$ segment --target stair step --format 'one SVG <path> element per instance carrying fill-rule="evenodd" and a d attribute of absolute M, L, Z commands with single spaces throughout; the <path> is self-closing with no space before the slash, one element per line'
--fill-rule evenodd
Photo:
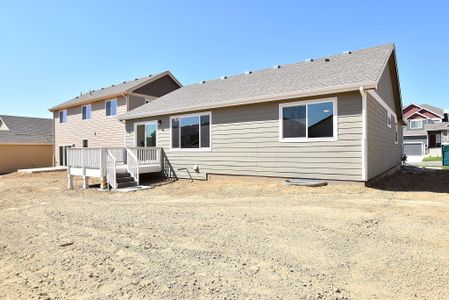
<path fill-rule="evenodd" d="M 131 176 L 129 172 L 118 172 L 120 173 L 116 173 L 116 178 L 130 177 Z"/>
<path fill-rule="evenodd" d="M 128 176 L 130 177 L 117 177 L 116 179 L 117 183 L 126 182 L 130 182 L 135 181 L 134 177 Z"/>
<path fill-rule="evenodd" d="M 118 189 L 123 188 L 132 187 L 137 186 L 137 182 L 133 181 L 131 182 L 123 182 L 117 183 L 117 187 Z"/>

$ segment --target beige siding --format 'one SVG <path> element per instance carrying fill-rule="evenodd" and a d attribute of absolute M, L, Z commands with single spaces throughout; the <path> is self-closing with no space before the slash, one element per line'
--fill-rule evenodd
<path fill-rule="evenodd" d="M 192 176 L 197 179 L 206 179 L 207 174 L 223 174 L 284 177 L 314 178 L 334 180 L 343 180 L 360 181 L 362 172 L 361 146 L 362 130 L 361 105 L 360 93 L 338 94 L 338 120 L 339 128 L 338 141 L 326 142 L 279 143 L 279 102 L 268 103 L 216 109 L 212 111 L 212 151 L 170 151 L 170 132 L 169 115 L 148 119 L 147 121 L 158 119 L 162 122 L 158 131 L 158 145 L 163 147 L 178 176 L 182 178 L 188 177 L 188 172 L 179 168 L 187 168 Z M 126 121 L 127 146 L 134 146 L 134 122 L 141 122 L 146 120 Z M 198 165 L 199 169 L 197 174 L 193 169 L 194 165 Z"/>
<path fill-rule="evenodd" d="M 146 104 L 146 99 L 151 100 L 156 99 L 156 97 L 152 96 L 148 96 L 142 97 L 134 95 L 129 95 L 128 98 L 128 111 L 132 110 L 136 108 L 145 104 Z"/>
<path fill-rule="evenodd" d="M 10 145 L 0 144 L 0 174 L 18 171 L 16 170 L 20 169 L 25 168 L 48 167 L 52 165 L 52 145 Z"/>
<path fill-rule="evenodd" d="M 391 128 L 387 127 L 387 111 L 372 97 L 368 93 L 367 106 L 367 114 L 368 118 L 367 127 L 368 152 L 367 150 L 368 160 L 368 180 L 400 164 L 402 151 L 402 128 L 398 129 L 399 139 L 397 145 L 395 142 L 395 125 L 393 120 Z"/>
<path fill-rule="evenodd" d="M 125 113 L 127 105 L 124 96 L 117 99 L 117 116 L 110 116 L 106 116 L 105 111 L 105 101 L 99 101 L 92 104 L 91 119 L 87 120 L 82 120 L 81 113 L 81 106 L 73 107 L 68 109 L 67 123 L 59 123 L 59 112 L 55 112 L 55 156 L 56 164 L 59 164 L 59 146 L 64 145 L 74 145 L 81 148 L 83 139 L 88 139 L 88 143 L 89 147 L 101 147 L 124 146 L 124 124 L 117 119 L 118 115 Z"/>
<path fill-rule="evenodd" d="M 395 99 L 393 89 L 393 83 L 390 69 L 389 64 L 388 64 L 384 70 L 380 78 L 377 91 L 378 93 L 384 100 L 390 108 L 394 111 L 396 111 Z"/>

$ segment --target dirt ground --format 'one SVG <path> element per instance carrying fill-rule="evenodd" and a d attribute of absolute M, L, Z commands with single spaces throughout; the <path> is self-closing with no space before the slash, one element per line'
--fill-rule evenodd
<path fill-rule="evenodd" d="M 282 182 L 265 180 L 246 181 L 232 180 L 201 182 L 178 181 L 148 190 L 125 194 L 78 189 L 71 191 L 66 190 L 66 173 L 25 175 L 13 174 L 0 177 L 0 298 L 11 299 L 36 298 L 87 299 L 134 298 L 169 299 L 189 298 L 217 299 L 449 299 L 449 171 L 434 171 L 415 175 L 401 173 L 370 188 L 359 185 L 332 185 L 316 188 L 284 186 Z"/>

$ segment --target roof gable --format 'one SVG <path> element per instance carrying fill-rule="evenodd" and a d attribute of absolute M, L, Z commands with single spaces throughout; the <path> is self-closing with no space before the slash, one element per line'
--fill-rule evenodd
<path fill-rule="evenodd" d="M 327 94 L 338 92 L 355 91 L 362 86 L 366 88 L 376 88 L 380 75 L 385 68 L 387 62 L 394 50 L 394 45 L 390 44 L 322 58 L 311 61 L 297 63 L 229 77 L 186 86 L 120 116 L 121 119 L 130 119 L 189 111 L 278 100 Z M 400 92 L 396 92 L 397 98 L 400 99 Z M 402 109 L 400 102 L 398 105 L 400 112 Z"/>
<path fill-rule="evenodd" d="M 170 77 L 173 83 L 180 87 L 182 86 L 180 82 L 168 71 L 148 76 L 147 77 L 137 78 L 133 80 L 123 82 L 118 84 L 114 84 L 109 87 L 103 88 L 96 90 L 92 90 L 88 92 L 55 106 L 49 109 L 50 111 L 54 111 L 71 107 L 116 97 L 125 94 L 133 93 L 136 90 L 146 85 L 152 84 L 156 82 L 163 77 Z"/>

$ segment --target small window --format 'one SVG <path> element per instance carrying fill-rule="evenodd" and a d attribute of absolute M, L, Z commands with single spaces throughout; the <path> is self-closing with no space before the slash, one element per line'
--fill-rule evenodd
<path fill-rule="evenodd" d="M 202 114 L 198 115 L 175 117 L 171 119 L 171 142 L 172 148 L 177 149 L 210 149 L 210 125 L 211 123 L 210 114 Z"/>
<path fill-rule="evenodd" d="M 409 123 L 410 128 L 413 129 L 422 129 L 423 127 L 423 121 L 421 120 L 411 120 Z"/>
<path fill-rule="evenodd" d="M 295 141 L 332 140 L 336 139 L 336 100 L 330 101 L 314 101 L 310 103 L 301 104 L 301 103 L 280 104 L 281 141 Z"/>
<path fill-rule="evenodd" d="M 392 116 L 391 114 L 387 112 L 387 126 L 390 128 L 392 128 Z"/>
<path fill-rule="evenodd" d="M 82 142 L 82 147 L 84 148 L 88 148 L 88 140 L 87 139 L 83 139 Z"/>
<path fill-rule="evenodd" d="M 66 123 L 67 121 L 67 110 L 63 110 L 59 112 L 59 123 Z"/>
<path fill-rule="evenodd" d="M 82 118 L 83 120 L 87 120 L 91 118 L 91 106 L 90 104 L 88 105 L 82 106 L 81 113 L 82 111 Z"/>
<path fill-rule="evenodd" d="M 117 113 L 117 101 L 115 98 L 114 100 L 110 100 L 106 101 L 106 116 L 115 116 Z"/>

